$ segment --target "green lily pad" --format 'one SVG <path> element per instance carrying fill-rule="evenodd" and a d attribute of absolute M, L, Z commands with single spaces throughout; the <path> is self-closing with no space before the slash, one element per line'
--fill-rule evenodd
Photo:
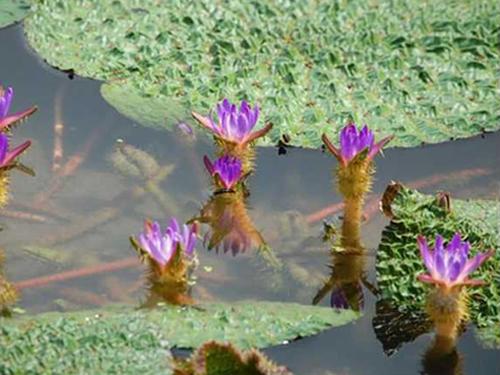
<path fill-rule="evenodd" d="M 359 317 L 358 313 L 350 311 L 335 311 L 329 308 L 288 303 L 244 301 L 231 304 L 214 303 L 195 307 L 163 307 L 152 310 L 133 310 L 128 307 L 116 306 L 102 310 L 63 313 L 49 313 L 18 319 L 0 319 L 0 374 L 20 373 L 20 369 L 41 373 L 48 367 L 55 373 L 71 373 L 75 369 L 86 369 L 85 373 L 122 373 L 126 374 L 151 373 L 168 368 L 169 359 L 167 347 L 194 348 L 209 340 L 228 341 L 241 349 L 260 348 L 280 344 L 301 337 L 312 335 L 331 327 L 345 324 Z"/>
<path fill-rule="evenodd" d="M 500 129 L 500 105 L 496 91 L 500 3 L 495 1 L 445 1 L 423 2 L 412 0 L 367 3 L 361 0 L 340 3 L 327 0 L 248 2 L 230 0 L 221 4 L 208 0 L 189 2 L 174 0 L 158 6 L 158 0 L 46 0 L 33 5 L 34 12 L 26 21 L 26 34 L 31 45 L 49 64 L 62 69 L 73 69 L 77 74 L 110 82 L 126 82 L 128 93 L 138 98 L 153 98 L 146 113 L 143 100 L 132 101 L 125 110 L 126 103 L 108 95 L 112 89 L 104 88 L 105 97 L 122 112 L 150 123 L 152 114 L 163 117 L 170 101 L 205 114 L 224 96 L 234 100 L 246 99 L 261 105 L 264 116 L 276 126 L 262 144 L 274 144 L 286 133 L 294 146 L 319 147 L 321 133 L 326 132 L 333 138 L 349 119 L 368 123 L 380 137 L 392 133 L 397 137 L 389 146 L 415 146 L 423 142 L 434 143 Z"/>
<path fill-rule="evenodd" d="M 155 325 L 136 316 L 126 318 L 123 314 L 107 318 L 98 318 L 95 312 L 72 317 L 71 314 L 42 316 L 18 321 L 14 320 L 0 319 L 0 374 L 7 374 L 131 374 L 171 374 L 172 359 L 167 343 L 163 341 L 161 333 Z"/>
<path fill-rule="evenodd" d="M 0 3 L 0 28 L 8 26 L 23 19 L 27 14 L 30 8 L 30 4 L 28 0 L 2 0 Z"/>
<path fill-rule="evenodd" d="M 111 83 L 101 85 L 101 94 L 107 101 L 121 113 L 126 116 L 145 126 L 160 129 L 170 128 L 191 118 L 189 113 L 179 102 L 164 96 L 146 97 L 137 90 L 124 83 Z"/>
<path fill-rule="evenodd" d="M 420 310 L 425 306 L 426 286 L 417 279 L 417 275 L 426 272 L 415 240 L 420 233 L 432 242 L 438 233 L 449 239 L 458 231 L 471 243 L 471 257 L 479 251 L 483 252 L 490 249 L 496 249 L 497 253 L 486 262 L 471 277 L 484 280 L 486 285 L 468 289 L 470 298 L 470 314 L 473 321 L 480 327 L 500 323 L 500 253 L 498 220 L 500 213 L 500 205 L 498 201 L 468 200 L 470 201 L 453 200 L 451 213 L 441 207 L 435 197 L 422 194 L 414 190 L 403 188 L 396 195 L 391 205 L 392 212 L 394 216 L 391 222 L 384 230 L 377 254 L 376 268 L 378 284 L 383 298 L 390 301 L 401 309 Z"/>

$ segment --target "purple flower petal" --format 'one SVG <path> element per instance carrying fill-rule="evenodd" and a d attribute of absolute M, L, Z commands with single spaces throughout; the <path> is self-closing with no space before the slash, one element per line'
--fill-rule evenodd
<path fill-rule="evenodd" d="M 211 130 L 219 137 L 232 142 L 239 143 L 243 143 L 250 138 L 250 133 L 257 123 L 259 116 L 259 110 L 257 106 L 253 109 L 251 107 L 245 100 L 242 101 L 239 108 L 234 104 L 233 104 L 226 98 L 216 106 L 217 117 L 218 121 L 211 120 Z M 196 114 L 193 114 L 198 121 L 207 128 L 205 120 L 200 116 Z"/>
<path fill-rule="evenodd" d="M 159 223 L 146 220 L 144 224 L 144 231 L 138 235 L 138 242 L 143 251 L 148 253 L 151 259 L 163 267 L 167 265 L 177 250 L 179 245 L 186 255 L 190 257 L 194 254 L 194 249 L 196 238 L 195 227 L 183 224 L 181 227 L 175 218 L 172 218 L 163 233 Z"/>
<path fill-rule="evenodd" d="M 17 146 L 13 149 L 11 151 L 7 151 L 7 152 L 0 161 L 0 168 L 8 166 L 12 163 L 13 163 L 16 158 L 28 148 L 32 145 L 30 140 L 23 142 L 22 144 Z M 8 144 L 7 142 L 7 146 L 8 148 Z"/>
<path fill-rule="evenodd" d="M 1 133 L 0 134 L 0 166 L 2 166 L 6 163 L 4 163 L 8 150 L 9 146 L 9 142 L 8 138 L 5 134 Z"/>
<path fill-rule="evenodd" d="M 337 150 L 326 137 L 324 134 L 322 138 L 323 141 L 331 152 L 339 159 L 344 167 L 347 166 L 348 162 L 367 149 L 367 159 L 372 160 L 375 155 L 381 150 L 384 145 L 392 139 L 392 136 L 385 138 L 376 145 L 373 132 L 365 124 L 359 131 L 354 123 L 350 123 L 341 130 L 339 140 L 340 146 L 340 150 Z"/>
<path fill-rule="evenodd" d="M 9 86 L 5 92 L 0 88 L 0 118 L 2 118 L 6 117 L 9 111 L 14 93 L 12 88 L 10 87 Z"/>
<path fill-rule="evenodd" d="M 478 285 L 480 281 L 471 280 L 467 278 L 473 272 L 487 259 L 494 254 L 493 250 L 485 253 L 480 253 L 471 259 L 467 258 L 469 253 L 470 245 L 467 241 L 462 241 L 460 234 L 456 233 L 445 249 L 444 242 L 442 235 L 437 235 L 435 242 L 434 249 L 431 253 L 424 238 L 420 235 L 417 240 L 421 255 L 429 274 L 425 275 L 419 275 L 419 279 L 424 282 L 434 283 L 440 285 L 445 285 L 449 287 L 455 285 Z"/>
<path fill-rule="evenodd" d="M 417 241 L 418 244 L 420 249 L 421 256 L 423 260 L 426 267 L 430 273 L 433 273 L 434 267 L 434 259 L 429 249 L 426 239 L 422 236 L 418 236 Z"/>

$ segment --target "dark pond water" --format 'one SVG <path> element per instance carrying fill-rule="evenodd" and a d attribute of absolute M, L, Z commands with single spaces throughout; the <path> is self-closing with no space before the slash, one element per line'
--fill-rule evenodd
<path fill-rule="evenodd" d="M 127 237 L 140 231 L 144 217 L 160 219 L 176 214 L 182 221 L 195 217 L 210 195 L 210 184 L 202 165 L 202 155 L 213 155 L 212 145 L 198 132 L 197 142 L 188 141 L 179 131 L 161 132 L 142 127 L 123 117 L 101 99 L 98 82 L 76 77 L 72 80 L 65 74 L 47 66 L 25 45 L 21 25 L 0 30 L 0 42 L 3 52 L 0 64 L 2 85 L 15 87 L 14 111 L 37 103 L 40 111 L 15 131 L 15 144 L 29 137 L 35 143 L 22 161 L 36 170 L 36 178 L 18 173 L 13 175 L 10 203 L 0 218 L 1 232 L 0 245 L 5 251 L 7 275 L 11 281 L 17 282 L 78 269 L 91 275 L 46 284 L 41 279 L 24 289 L 19 305 L 30 313 L 45 311 L 79 309 L 100 306 L 110 303 L 138 303 L 145 298 L 143 269 L 133 264 L 134 253 Z M 193 294 L 198 301 L 246 299 L 252 298 L 310 303 L 328 273 L 328 248 L 321 240 L 323 225 L 313 214 L 341 201 L 332 184 L 333 158 L 317 150 L 288 149 L 286 155 L 278 155 L 277 148 L 258 149 L 257 169 L 250 179 L 249 215 L 277 256 L 295 271 L 281 288 L 271 287 L 269 267 L 251 250 L 236 256 L 199 248 L 201 264 Z M 423 356 L 432 341 L 432 333 L 423 334 L 391 356 L 386 355 L 374 332 L 372 323 L 376 300 L 368 289 L 364 289 L 364 316 L 354 323 L 266 351 L 275 360 L 288 366 L 297 374 L 358 374 L 362 375 L 445 374 L 491 375 L 500 373 L 500 351 L 482 349 L 471 326 L 461 337 L 457 349 L 458 361 L 451 359 L 446 362 L 451 369 L 433 370 L 423 365 Z M 500 132 L 472 139 L 410 149 L 390 149 L 376 161 L 377 169 L 374 193 L 379 195 L 391 180 L 420 184 L 423 191 L 447 190 L 455 197 L 498 198 L 500 186 Z M 159 191 L 141 191 L 141 181 L 118 173 L 109 159 L 119 140 L 148 152 L 161 165 L 175 165 L 173 172 L 159 184 Z M 375 284 L 374 262 L 381 231 L 387 222 L 378 212 L 363 225 L 363 240 L 368 250 L 364 265 L 368 281 Z M 52 170 L 55 122 L 64 123 L 64 161 L 77 162 L 78 167 L 67 176 L 56 178 Z M 96 273 L 96 266 L 124 260 L 118 270 Z M 38 216 L 27 219 L 19 218 L 20 212 Z M 328 306 L 329 300 L 327 296 L 321 303 Z"/>

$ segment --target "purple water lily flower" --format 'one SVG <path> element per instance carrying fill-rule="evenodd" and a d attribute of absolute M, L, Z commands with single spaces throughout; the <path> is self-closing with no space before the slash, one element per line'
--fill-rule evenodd
<path fill-rule="evenodd" d="M 204 163 L 206 168 L 212 177 L 216 177 L 217 175 L 218 181 L 223 185 L 224 189 L 231 190 L 238 182 L 242 176 L 242 163 L 238 158 L 229 156 L 230 155 L 224 155 L 212 163 L 207 156 L 204 156 Z"/>
<path fill-rule="evenodd" d="M 259 119 L 259 110 L 258 105 L 253 108 L 245 101 L 242 101 L 239 109 L 236 105 L 231 103 L 228 99 L 225 99 L 217 105 L 217 120 L 215 121 L 212 116 L 206 117 L 194 112 L 192 114 L 195 119 L 203 126 L 212 132 L 217 137 L 225 141 L 243 146 L 248 144 L 258 138 L 263 136 L 272 128 L 272 124 L 267 124 L 264 128 L 252 132 Z"/>
<path fill-rule="evenodd" d="M 336 148 L 327 137 L 324 133 L 322 139 L 325 145 L 332 154 L 338 159 L 342 166 L 346 167 L 348 163 L 363 151 L 367 150 L 367 160 L 372 160 L 393 137 L 393 136 L 386 137 L 377 143 L 375 143 L 374 134 L 365 124 L 359 132 L 355 124 L 352 123 L 345 126 L 340 133 L 340 149 Z"/>
<path fill-rule="evenodd" d="M 29 140 L 9 151 L 9 138 L 4 134 L 0 133 L 0 170 L 11 167 L 16 158 L 23 152 L 31 145 L 31 141 Z"/>
<path fill-rule="evenodd" d="M 421 256 L 429 274 L 423 274 L 418 276 L 419 280 L 426 283 L 432 283 L 450 288 L 454 286 L 467 285 L 480 285 L 484 281 L 469 279 L 469 275 L 475 271 L 485 261 L 494 254 L 494 249 L 484 253 L 479 253 L 469 260 L 468 256 L 470 247 L 470 242 L 462 241 L 460 234 L 456 233 L 445 248 L 442 235 L 437 235 L 433 251 L 430 250 L 426 240 L 423 236 L 419 236 L 417 240 L 420 250 Z"/>
<path fill-rule="evenodd" d="M 10 86 L 5 92 L 0 85 L 0 131 L 7 129 L 11 125 L 25 118 L 34 113 L 38 108 L 34 106 L 28 109 L 14 114 L 9 116 L 8 113 L 10 108 L 14 93 L 13 89 Z"/>
<path fill-rule="evenodd" d="M 169 224 L 165 231 L 162 231 L 160 224 L 156 222 L 145 220 L 144 225 L 144 231 L 138 235 L 138 244 L 142 250 L 146 252 L 150 257 L 154 261 L 162 267 L 166 266 L 177 250 L 179 246 L 187 257 L 192 257 L 194 253 L 194 249 L 196 242 L 196 227 L 185 225 L 180 226 L 174 217 Z"/>

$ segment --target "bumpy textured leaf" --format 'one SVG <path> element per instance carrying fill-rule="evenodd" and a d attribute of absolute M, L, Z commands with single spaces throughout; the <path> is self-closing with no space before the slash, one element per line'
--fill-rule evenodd
<path fill-rule="evenodd" d="M 232 304 L 212 304 L 195 307 L 164 307 L 153 310 L 132 310 L 126 307 L 116 307 L 105 310 L 86 311 L 61 314 L 50 313 L 14 320 L 0 319 L 0 374 L 27 373 L 44 373 L 47 368 L 56 374 L 66 374 L 77 368 L 84 373 L 103 373 L 138 374 L 167 373 L 169 358 L 167 347 L 193 348 L 208 340 L 230 341 L 239 348 L 246 349 L 253 347 L 261 348 L 317 333 L 331 327 L 344 324 L 358 317 L 357 313 L 350 311 L 336 312 L 329 308 L 285 303 L 246 301 Z"/>
<path fill-rule="evenodd" d="M 151 107 L 163 114 L 166 108 L 161 103 L 172 100 L 200 113 L 207 112 L 221 97 L 259 102 L 266 117 L 276 126 L 263 143 L 274 143 L 285 133 L 295 146 L 318 147 L 321 135 L 325 131 L 333 137 L 349 118 L 370 124 L 379 136 L 393 133 L 397 136 L 390 146 L 413 146 L 425 142 L 435 143 L 454 138 L 460 138 L 499 128 L 500 106 L 495 90 L 500 16 L 500 3 L 496 1 L 432 1 L 400 0 L 384 2 L 313 0 L 289 1 L 279 0 L 254 2 L 230 0 L 222 3 L 206 0 L 190 2 L 174 0 L 159 4 L 158 0 L 45 0 L 34 5 L 34 14 L 26 20 L 26 31 L 30 43 L 51 65 L 64 69 L 72 69 L 79 74 L 126 86 L 133 97 L 155 98 Z M 146 113 L 141 108 L 127 109 L 104 91 L 105 96 L 125 114 Z M 130 103 L 130 107 L 144 105 L 140 101 Z"/>
<path fill-rule="evenodd" d="M 15 323 L 5 319 L 0 319 L 0 373 L 8 375 L 13 374 L 55 374 L 59 375 L 74 374 L 171 374 L 171 364 L 172 360 L 167 343 L 163 341 L 161 332 L 158 327 L 133 315 L 127 318 L 123 315 L 101 318 L 95 313 L 73 317 L 59 317 L 55 315 L 47 316 L 40 319 L 26 320 Z"/>
<path fill-rule="evenodd" d="M 416 242 L 417 235 L 422 234 L 432 242 L 438 232 L 446 238 L 451 238 L 455 232 L 460 232 L 472 245 L 471 256 L 480 251 L 484 252 L 489 249 L 496 249 L 496 254 L 486 262 L 473 274 L 474 278 L 484 279 L 486 285 L 469 289 L 471 313 L 472 320 L 481 327 L 492 324 L 500 324 L 500 257 L 499 230 L 500 206 L 498 201 L 468 201 L 452 200 L 452 213 L 447 213 L 437 202 L 436 197 L 420 194 L 419 192 L 403 188 L 397 195 L 392 203 L 393 219 L 385 229 L 378 249 L 376 267 L 378 283 L 383 297 L 387 299 L 400 308 L 417 310 L 423 308 L 426 294 L 425 286 L 415 277 L 425 271 Z"/>
<path fill-rule="evenodd" d="M 30 8 L 29 1 L 27 0 L 0 0 L 0 28 L 8 26 L 23 19 L 27 14 Z"/>

